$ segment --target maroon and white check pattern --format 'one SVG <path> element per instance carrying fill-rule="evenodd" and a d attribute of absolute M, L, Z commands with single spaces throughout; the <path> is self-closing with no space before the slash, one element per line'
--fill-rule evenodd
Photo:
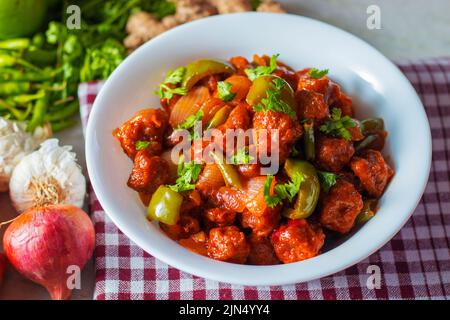
<path fill-rule="evenodd" d="M 404 61 L 398 65 L 414 86 L 424 103 L 431 127 L 433 140 L 433 161 L 429 181 L 423 197 L 413 216 L 395 237 L 380 250 L 358 264 L 346 270 L 318 280 L 288 286 L 258 287 L 238 286 L 202 279 L 180 271 L 152 257 L 129 240 L 111 221 L 104 213 L 93 191 L 90 192 L 90 208 L 96 231 L 96 248 L 95 252 L 96 282 L 94 298 L 99 300 L 108 299 L 232 299 L 236 300 L 251 299 L 441 299 L 450 298 L 450 128 L 450 57 L 416 61 Z M 95 97 L 103 83 L 80 84 L 79 91 L 82 122 L 85 127 Z M 382 275 L 382 284 L 380 289 L 368 289 L 366 283 L 368 277 L 367 270 L 368 265 L 376 265 L 380 267 Z"/>

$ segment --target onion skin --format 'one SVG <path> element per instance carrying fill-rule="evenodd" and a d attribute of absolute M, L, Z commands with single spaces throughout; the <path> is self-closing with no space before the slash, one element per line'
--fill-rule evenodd
<path fill-rule="evenodd" d="M 43 286 L 48 290 L 53 300 L 64 300 L 70 298 L 71 292 L 67 285 L 67 279 L 74 274 L 67 273 L 68 267 L 75 265 L 82 269 L 93 254 L 95 239 L 95 233 L 93 225 L 89 217 L 84 211 L 77 207 L 69 205 L 52 205 L 48 206 L 30 209 L 26 211 L 10 224 L 5 233 L 3 240 L 3 246 L 7 257 L 11 264 L 25 277 Z"/>

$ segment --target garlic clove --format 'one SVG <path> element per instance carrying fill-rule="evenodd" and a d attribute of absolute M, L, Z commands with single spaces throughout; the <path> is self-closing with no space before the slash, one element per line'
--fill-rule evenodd
<path fill-rule="evenodd" d="M 82 208 L 86 192 L 86 181 L 79 166 L 76 161 L 76 156 L 71 146 L 59 146 L 59 141 L 56 139 L 49 139 L 42 143 L 40 149 L 31 153 L 23 158 L 13 171 L 9 185 L 10 195 L 13 205 L 19 213 L 33 207 L 60 204 L 70 204 Z"/>
<path fill-rule="evenodd" d="M 13 171 L 15 167 L 23 157 L 30 153 L 38 147 L 40 143 L 52 135 L 51 128 L 48 124 L 43 127 L 37 128 L 33 134 L 26 132 L 26 124 L 23 122 L 11 121 L 0 117 L 0 192 L 8 191 L 9 182 Z"/>

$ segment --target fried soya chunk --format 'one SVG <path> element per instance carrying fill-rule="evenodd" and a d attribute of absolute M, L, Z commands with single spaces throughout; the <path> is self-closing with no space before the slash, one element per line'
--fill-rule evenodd
<path fill-rule="evenodd" d="M 272 265 L 279 264 L 280 262 L 276 255 L 273 247 L 269 239 L 265 237 L 260 237 L 256 235 L 252 234 L 247 238 L 250 246 L 250 251 L 247 262 L 253 265 Z"/>
<path fill-rule="evenodd" d="M 299 220 L 289 220 L 287 224 L 281 226 L 271 234 L 271 240 L 273 247 L 278 258 L 284 263 L 292 263 L 308 259 L 317 256 L 324 243 L 325 236 L 320 226 L 313 224 L 309 224 L 304 218 Z"/>
<path fill-rule="evenodd" d="M 149 143 L 145 150 L 151 154 L 158 155 L 162 152 L 162 144 L 164 135 L 168 125 L 168 115 L 164 110 L 158 109 L 145 109 L 140 111 L 132 118 L 126 122 L 119 128 L 114 131 L 114 134 L 120 142 L 124 151 L 129 157 L 133 159 L 139 150 L 137 150 L 136 145 L 139 141 L 149 142 Z"/>
<path fill-rule="evenodd" d="M 230 59 L 230 62 L 237 72 L 237 74 L 241 75 L 245 75 L 245 69 L 252 68 L 252 66 L 248 60 L 244 57 L 240 56 L 235 56 Z"/>
<path fill-rule="evenodd" d="M 238 212 L 242 212 L 245 208 L 246 204 L 241 191 L 232 187 L 224 186 L 212 193 L 209 199 L 212 204 L 217 207 L 232 211 Z"/>
<path fill-rule="evenodd" d="M 251 228 L 254 234 L 261 236 L 268 236 L 274 229 L 278 224 L 280 220 L 280 207 L 271 208 L 267 207 L 263 212 L 259 213 L 251 212 L 248 210 L 243 211 L 240 217 L 241 223 L 244 228 Z"/>
<path fill-rule="evenodd" d="M 322 94 L 311 91 L 304 90 L 296 91 L 296 99 L 298 106 L 298 112 L 297 114 L 300 119 L 313 119 L 319 121 L 319 122 L 325 120 L 330 117 L 329 108 Z"/>
<path fill-rule="evenodd" d="M 209 257 L 217 260 L 234 263 L 242 264 L 246 262 L 250 249 L 245 237 L 244 233 L 239 230 L 236 226 L 229 226 L 225 227 L 221 227 L 210 230 L 207 251 Z"/>
<path fill-rule="evenodd" d="M 160 227 L 171 239 L 176 240 L 184 239 L 189 237 L 190 235 L 198 233 L 200 230 L 200 225 L 199 220 L 192 215 L 181 212 L 180 219 L 177 224 L 173 225 L 168 225 L 160 222 Z"/>
<path fill-rule="evenodd" d="M 336 138 L 324 136 L 320 136 L 317 140 L 316 147 L 316 163 L 320 168 L 328 171 L 337 172 L 341 171 L 344 166 L 349 163 L 351 159 L 355 152 L 352 141 L 348 141 L 344 139 L 340 138 Z"/>
<path fill-rule="evenodd" d="M 170 178 L 169 175 L 167 162 L 158 156 L 151 156 L 145 149 L 137 153 L 134 159 L 134 163 L 133 168 L 128 180 L 127 185 L 131 188 L 142 193 L 151 194 L 160 186 L 168 182 Z"/>
<path fill-rule="evenodd" d="M 204 212 L 204 220 L 207 224 L 218 227 L 222 227 L 231 225 L 234 223 L 236 216 L 236 212 L 224 209 L 218 208 L 211 208 L 213 209 L 209 209 Z"/>
<path fill-rule="evenodd" d="M 243 176 L 247 178 L 251 178 L 255 177 L 260 176 L 261 172 L 261 168 L 260 164 L 254 163 L 256 164 L 243 164 L 237 165 L 237 169 L 239 173 Z"/>
<path fill-rule="evenodd" d="M 291 118 L 288 114 L 270 110 L 266 112 L 256 112 L 253 119 L 254 135 L 253 140 L 256 146 L 257 146 L 258 156 L 265 155 L 271 155 L 271 147 L 272 140 L 276 141 L 275 137 L 271 137 L 271 130 L 278 130 L 279 163 L 283 163 L 288 158 L 296 141 L 302 136 L 303 130 L 299 123 Z"/>
<path fill-rule="evenodd" d="M 179 240 L 179 244 L 181 245 L 192 252 L 205 256 L 207 256 L 207 242 L 208 238 L 205 232 L 204 231 L 200 231 L 200 232 L 193 234 L 187 238 Z"/>
<path fill-rule="evenodd" d="M 356 219 L 363 207 L 363 202 L 362 197 L 353 184 L 343 179 L 339 179 L 336 184 L 332 187 L 323 199 L 322 208 L 320 215 L 320 223 L 328 229 L 336 231 L 342 234 L 348 233 L 354 225 Z"/>
<path fill-rule="evenodd" d="M 350 166 L 353 171 L 360 181 L 363 187 L 369 195 L 377 198 L 381 196 L 394 173 L 390 166 L 385 161 L 382 155 L 379 151 L 369 149 L 363 152 L 361 155 L 353 157 Z"/>

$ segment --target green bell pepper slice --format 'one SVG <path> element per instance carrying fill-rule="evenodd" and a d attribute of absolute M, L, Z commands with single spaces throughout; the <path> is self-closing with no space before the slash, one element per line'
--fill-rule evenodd
<path fill-rule="evenodd" d="M 314 161 L 315 157 L 315 143 L 314 126 L 313 122 L 305 122 L 304 125 L 304 146 L 305 156 L 308 161 Z"/>
<path fill-rule="evenodd" d="M 186 66 L 186 69 L 182 83 L 182 87 L 184 87 L 189 90 L 199 81 L 204 78 L 211 75 L 218 74 L 225 74 L 230 75 L 234 73 L 234 69 L 227 62 L 209 59 L 201 59 L 203 60 L 198 60 L 191 63 Z"/>
<path fill-rule="evenodd" d="M 293 208 L 287 208 L 283 211 L 283 215 L 290 219 L 306 219 L 314 212 L 319 198 L 320 190 L 320 184 L 316 169 L 309 162 L 300 160 L 288 159 L 285 164 L 284 168 L 288 176 L 292 179 L 295 173 L 299 172 L 303 177 L 299 192 Z"/>
<path fill-rule="evenodd" d="M 233 108 L 229 105 L 225 105 L 225 106 L 219 109 L 215 114 L 209 123 L 207 127 L 207 129 L 217 128 L 218 127 L 226 122 Z"/>
<path fill-rule="evenodd" d="M 273 75 L 264 75 L 255 79 L 252 84 L 246 98 L 246 102 L 252 107 L 260 104 L 261 100 L 267 97 L 267 91 L 275 89 L 274 79 L 279 79 L 283 84 L 281 91 L 281 99 L 289 105 L 294 110 L 296 110 L 296 103 L 293 89 L 291 87 L 285 80 L 277 76 Z"/>
<path fill-rule="evenodd" d="M 147 218 L 150 220 L 156 220 L 160 222 L 164 223 L 168 225 L 174 225 L 178 222 L 180 215 L 180 210 L 183 199 L 182 195 L 166 186 L 160 186 L 155 192 L 152 197 L 148 207 L 148 213 Z"/>
<path fill-rule="evenodd" d="M 242 186 L 240 179 L 239 174 L 233 166 L 233 165 L 226 163 L 223 158 L 220 157 L 214 152 L 209 153 L 218 167 L 223 177 L 226 184 L 226 185 L 231 186 L 235 188 L 241 188 Z"/>
<path fill-rule="evenodd" d="M 359 214 L 356 219 L 357 224 L 361 224 L 366 222 L 368 221 L 375 216 L 376 212 L 375 208 L 377 204 L 377 200 L 372 199 L 368 199 L 363 201 L 363 208 Z"/>

